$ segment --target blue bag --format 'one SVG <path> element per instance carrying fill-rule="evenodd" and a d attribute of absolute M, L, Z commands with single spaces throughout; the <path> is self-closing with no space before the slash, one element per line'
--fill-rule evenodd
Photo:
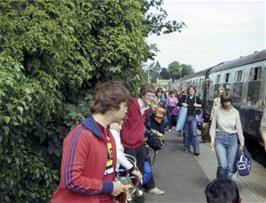
<path fill-rule="evenodd" d="M 144 162 L 144 172 L 142 182 L 142 184 L 146 184 L 150 181 L 152 174 L 152 170 L 151 165 L 146 159 Z"/>
<path fill-rule="evenodd" d="M 251 162 L 249 158 L 250 157 L 247 157 L 245 153 L 242 153 L 240 156 L 240 158 L 237 163 L 237 169 L 239 176 L 246 176 L 250 175 L 251 171 Z"/>
<path fill-rule="evenodd" d="M 184 124 L 187 116 L 188 108 L 186 107 L 181 107 L 180 106 L 178 119 L 176 127 L 176 131 L 180 131 L 183 130 Z"/>

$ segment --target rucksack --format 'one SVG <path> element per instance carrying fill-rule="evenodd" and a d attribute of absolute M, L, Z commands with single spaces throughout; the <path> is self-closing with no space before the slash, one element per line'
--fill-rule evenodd
<path fill-rule="evenodd" d="M 146 142 L 150 147 L 156 151 L 162 149 L 162 148 L 164 145 L 163 141 L 162 140 L 162 139 L 157 136 L 150 133 L 146 134 L 147 139 Z"/>

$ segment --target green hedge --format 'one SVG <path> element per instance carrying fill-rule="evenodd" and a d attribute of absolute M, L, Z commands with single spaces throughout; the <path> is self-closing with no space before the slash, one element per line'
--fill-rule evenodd
<path fill-rule="evenodd" d="M 151 30 L 152 25 L 145 14 L 150 6 L 160 5 L 161 1 L 123 0 L 124 1 L 110 0 L 95 1 L 73 0 L 48 1 L 40 0 L 24 0 L 14 1 L 0 1 L 0 164 L 0 202 L 24 203 L 28 202 L 37 203 L 48 202 L 58 182 L 62 140 L 70 128 L 89 114 L 89 104 L 91 100 L 91 92 L 97 82 L 112 79 L 122 79 L 132 92 L 136 91 L 143 78 L 141 63 L 153 54 L 145 42 L 145 38 Z"/>

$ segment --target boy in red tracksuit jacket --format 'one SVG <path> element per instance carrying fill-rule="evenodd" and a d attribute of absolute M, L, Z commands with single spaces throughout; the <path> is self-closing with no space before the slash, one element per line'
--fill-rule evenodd
<path fill-rule="evenodd" d="M 96 86 L 95 91 L 94 98 L 91 105 L 91 116 L 71 130 L 64 140 L 61 168 L 61 174 L 60 183 L 55 192 L 51 200 L 52 203 L 113 203 L 114 197 L 129 189 L 130 186 L 121 184 L 120 182 L 115 180 L 116 154 L 115 142 L 109 129 L 109 124 L 114 122 L 118 123 L 125 119 L 125 117 L 127 110 L 127 104 L 130 97 L 128 90 L 118 81 L 109 81 Z"/>

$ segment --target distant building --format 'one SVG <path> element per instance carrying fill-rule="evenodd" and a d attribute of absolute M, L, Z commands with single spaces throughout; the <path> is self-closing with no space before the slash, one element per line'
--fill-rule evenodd
<path fill-rule="evenodd" d="M 168 90 L 171 89 L 172 83 L 172 79 L 166 80 L 161 80 L 157 78 L 157 81 L 156 86 L 163 88 L 164 90 Z"/>

